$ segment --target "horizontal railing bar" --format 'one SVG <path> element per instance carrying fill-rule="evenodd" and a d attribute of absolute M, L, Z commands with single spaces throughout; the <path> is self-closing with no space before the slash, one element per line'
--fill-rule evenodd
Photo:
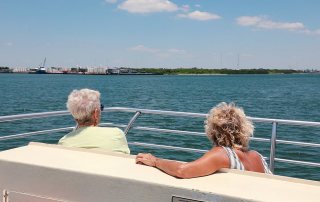
<path fill-rule="evenodd" d="M 288 163 L 291 164 L 304 165 L 316 167 L 320 167 L 320 163 L 316 163 L 312 162 L 301 161 L 286 159 L 279 158 L 275 158 L 275 161 L 280 162 Z"/>
<path fill-rule="evenodd" d="M 146 131 L 157 132 L 169 133 L 174 134 L 183 134 L 199 136 L 206 136 L 205 133 L 201 132 L 185 131 L 178 130 L 166 129 L 155 128 L 149 127 L 135 126 L 131 129 Z M 123 124 L 122 124 L 104 123 L 99 124 L 102 126 L 116 126 L 121 128 L 125 128 L 127 126 Z"/>
<path fill-rule="evenodd" d="M 142 146 L 144 147 L 159 148 L 174 150 L 179 151 L 184 151 L 191 152 L 204 153 L 208 151 L 208 150 L 195 149 L 191 148 L 178 147 L 174 146 L 161 145 L 148 143 L 136 142 L 128 142 L 129 145 Z"/>
<path fill-rule="evenodd" d="M 8 140 L 13 139 L 17 139 L 21 138 L 28 137 L 41 134 L 46 134 L 52 132 L 60 132 L 64 131 L 73 130 L 74 128 L 74 126 L 70 127 L 67 127 L 54 129 L 44 130 L 30 132 L 17 134 L 14 135 L 0 136 L 0 141 Z M 119 127 L 126 127 L 126 125 L 118 125 L 111 123 L 102 123 L 101 126 L 113 125 Z"/>
<path fill-rule="evenodd" d="M 279 124 L 293 125 L 300 126 L 313 126 L 320 127 L 320 122 L 301 121 L 295 120 L 276 119 L 262 118 L 250 117 L 248 116 L 246 117 L 254 122 L 271 123 L 275 122 Z"/>
<path fill-rule="evenodd" d="M 100 123 L 99 126 L 112 126 L 122 128 L 124 128 L 128 125 L 123 124 L 119 124 L 109 123 Z"/>
<path fill-rule="evenodd" d="M 259 142 L 270 142 L 270 139 L 264 138 L 251 137 L 250 140 L 253 140 Z"/>
<path fill-rule="evenodd" d="M 205 138 L 206 134 L 203 132 L 202 132 L 184 131 L 180 130 L 164 129 L 148 127 L 134 126 L 136 127 L 132 127 L 132 129 L 146 131 L 156 132 L 160 132 L 174 134 L 182 134 L 198 136 L 204 136 Z M 270 139 L 262 138 L 251 137 L 250 139 L 259 142 L 270 142 Z M 116 124 L 110 123 L 102 123 L 101 126 L 115 126 L 119 127 L 124 128 L 127 126 L 125 125 Z"/>
<path fill-rule="evenodd" d="M 71 114 L 67 111 L 55 111 L 51 112 L 42 112 L 38 113 L 20 114 L 16 115 L 0 116 L 0 122 L 8 122 L 12 121 L 28 119 L 39 118 L 44 118 L 58 116 L 69 115 Z"/>
<path fill-rule="evenodd" d="M 207 114 L 201 113 L 180 112 L 170 111 L 157 110 L 153 110 L 134 108 L 112 107 L 111 107 L 110 108 L 106 108 L 105 111 L 134 112 L 139 111 L 143 113 L 150 114 L 166 115 L 179 116 L 186 116 L 193 117 L 206 118 Z M 248 116 L 247 118 L 253 121 L 260 122 L 266 122 L 271 123 L 276 122 L 280 124 L 298 125 L 313 126 L 320 126 L 320 122 L 315 122 L 299 121 L 280 119 L 258 118 L 257 118 Z"/>
<path fill-rule="evenodd" d="M 157 110 L 142 109 L 136 108 L 113 107 L 112 107 L 104 108 L 104 112 L 130 112 L 134 113 L 138 111 L 142 112 L 140 113 L 151 114 L 163 115 L 176 116 L 191 117 L 206 118 L 207 114 L 202 113 L 180 112 L 171 111 Z M 0 116 L 0 122 L 5 122 L 25 119 L 38 118 L 52 117 L 55 116 L 67 115 L 71 114 L 67 111 L 54 111 L 52 112 L 33 113 L 27 114 L 14 115 L 4 116 Z M 292 120 L 276 119 L 262 118 L 250 117 L 248 116 L 247 118 L 255 122 L 262 122 L 271 123 L 275 122 L 279 124 L 295 125 L 306 126 L 315 126 L 320 127 L 320 122 L 316 122 L 300 121 Z"/>
<path fill-rule="evenodd" d="M 49 133 L 52 132 L 59 132 L 64 131 L 71 130 L 75 127 L 67 127 L 63 128 L 53 129 L 37 131 L 31 132 L 23 133 L 12 135 L 2 136 L 0 137 L 0 141 L 14 139 L 22 138 L 36 135 Z"/>
<path fill-rule="evenodd" d="M 294 141 L 280 140 L 276 140 L 277 143 L 279 143 L 291 145 L 295 145 L 309 147 L 313 147 L 320 148 L 320 144 L 314 143 L 310 143 L 300 142 Z"/>
<path fill-rule="evenodd" d="M 141 113 L 152 114 L 165 115 L 180 116 L 197 117 L 202 118 L 206 118 L 207 114 L 201 113 L 180 112 L 170 111 L 157 110 L 153 110 L 134 108 L 112 107 L 111 107 L 109 108 L 105 108 L 105 111 L 110 111 L 129 112 L 133 112 L 140 111 Z M 247 118 L 253 121 L 258 122 L 264 122 L 271 123 L 276 122 L 280 124 L 296 125 L 313 126 L 319 126 L 320 128 L 320 122 L 297 121 L 293 120 L 277 119 L 261 118 L 251 117 L 247 116 Z"/>
<path fill-rule="evenodd" d="M 187 131 L 177 130 L 167 129 L 153 128 L 149 127 L 145 127 L 135 126 L 137 127 L 132 127 L 133 129 L 146 131 L 159 132 L 175 134 L 183 134 L 199 136 L 206 136 L 205 133 L 199 132 Z"/>
<path fill-rule="evenodd" d="M 68 127 L 53 129 L 37 131 L 30 132 L 18 134 L 13 135 L 1 136 L 0 137 L 0 141 L 14 139 L 22 138 L 32 136 L 34 135 L 45 134 L 52 132 L 57 132 L 66 131 L 74 129 L 74 126 L 70 127 Z M 122 125 L 110 123 L 101 123 L 100 126 L 113 126 L 122 127 L 126 127 L 126 125 Z"/>
<path fill-rule="evenodd" d="M 145 109 L 133 108 L 115 107 L 111 107 L 109 108 L 105 108 L 104 112 L 105 111 L 114 112 L 130 112 L 134 113 L 138 111 L 142 112 L 140 113 L 149 114 L 165 115 L 176 116 L 184 116 L 191 117 L 206 118 L 206 114 L 200 113 L 182 112 L 169 111 L 159 110 L 153 110 Z"/>

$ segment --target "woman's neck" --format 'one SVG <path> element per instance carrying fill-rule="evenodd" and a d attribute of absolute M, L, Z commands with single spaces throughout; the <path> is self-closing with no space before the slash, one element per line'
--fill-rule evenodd
<path fill-rule="evenodd" d="M 97 124 L 93 123 L 84 123 L 82 124 L 78 123 L 78 128 L 85 127 L 93 126 L 97 126 Z"/>
<path fill-rule="evenodd" d="M 93 126 L 95 125 L 78 125 L 78 128 L 88 127 Z"/>

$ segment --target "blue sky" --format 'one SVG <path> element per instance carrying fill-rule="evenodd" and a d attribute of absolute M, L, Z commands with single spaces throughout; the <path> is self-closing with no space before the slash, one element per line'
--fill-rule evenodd
<path fill-rule="evenodd" d="M 304 69 L 309 68 L 320 69 L 320 1 L 316 0 L 186 0 L 81 0 L 74 1 L 55 0 L 0 0 L 0 66 L 21 67 L 37 67 L 47 56 L 47 66 L 114 66 L 174 68 L 183 67 L 222 68 L 283 68 Z"/>

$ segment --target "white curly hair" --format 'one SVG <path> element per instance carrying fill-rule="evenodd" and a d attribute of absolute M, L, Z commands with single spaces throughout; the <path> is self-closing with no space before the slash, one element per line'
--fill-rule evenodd
<path fill-rule="evenodd" d="M 205 130 L 209 140 L 213 142 L 217 146 L 222 146 L 239 149 L 245 151 L 249 150 L 249 138 L 253 135 L 254 127 L 251 121 L 247 119 L 245 114 L 242 108 L 236 107 L 234 103 L 229 104 L 222 102 L 217 105 L 217 106 L 212 108 L 208 114 L 205 123 Z"/>
<path fill-rule="evenodd" d="M 74 90 L 69 94 L 67 103 L 66 104 L 67 108 L 74 118 L 74 119 L 80 123 L 86 123 L 92 121 L 92 114 L 95 109 L 100 109 L 100 93 L 97 91 L 89 89 L 82 89 L 80 90 Z"/>

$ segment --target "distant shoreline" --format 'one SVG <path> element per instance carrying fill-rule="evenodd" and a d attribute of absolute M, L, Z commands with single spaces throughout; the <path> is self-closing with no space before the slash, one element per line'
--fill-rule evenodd
<path fill-rule="evenodd" d="M 89 74 L 75 73 L 66 73 L 68 74 L 60 73 L 42 73 L 42 75 L 65 75 L 84 76 L 218 76 L 237 75 L 272 75 L 295 74 L 312 74 L 317 75 L 315 74 L 320 74 L 320 72 L 306 72 L 304 73 L 259 73 L 240 73 L 220 74 L 142 74 L 144 73 L 138 74 L 93 74 L 87 73 Z M 11 73 L 5 72 L 0 72 L 0 74 L 24 74 L 37 75 L 38 73 L 18 72 L 9 72 Z"/>
<path fill-rule="evenodd" d="M 124 67 L 116 68 L 105 67 L 93 68 L 84 68 L 76 67 L 72 68 L 52 67 L 43 69 L 37 68 L 17 68 L 1 67 L 0 65 L 0 73 L 8 73 L 31 74 L 57 74 L 80 75 L 179 75 L 184 76 L 188 75 L 193 76 L 203 75 L 201 76 L 224 75 L 247 74 L 297 74 L 314 73 L 319 74 L 320 70 L 312 69 L 301 70 L 287 69 L 265 69 L 261 68 L 257 69 L 213 69 L 191 68 L 178 68 L 174 69 L 156 68 L 128 68 Z"/>
<path fill-rule="evenodd" d="M 228 74 L 219 74 L 213 73 L 215 74 L 172 74 L 172 75 L 187 76 L 209 76 L 218 75 L 216 76 L 221 75 L 230 75 Z"/>

